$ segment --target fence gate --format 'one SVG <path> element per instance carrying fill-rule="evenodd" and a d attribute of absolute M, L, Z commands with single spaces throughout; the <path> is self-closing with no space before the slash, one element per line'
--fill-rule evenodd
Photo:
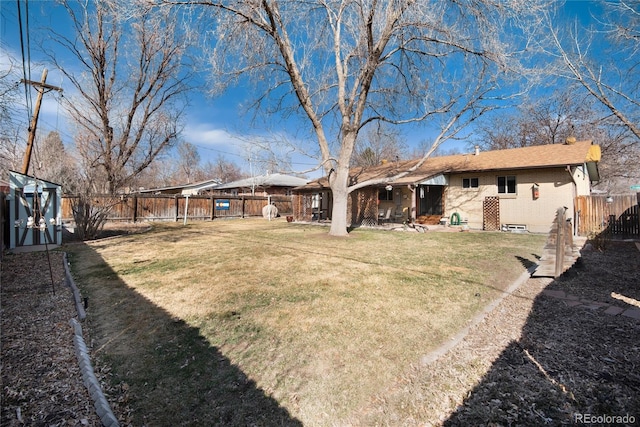
<path fill-rule="evenodd" d="M 578 196 L 575 200 L 575 215 L 577 219 L 577 233 L 582 236 L 587 236 L 595 234 L 606 233 L 611 237 L 624 238 L 636 238 L 640 237 L 640 218 L 639 211 L 640 193 L 636 195 L 623 195 L 605 196 L 601 195 L 585 196 Z"/>
<path fill-rule="evenodd" d="M 500 231 L 500 218 L 499 197 L 493 196 L 489 196 L 484 198 L 483 205 L 483 230 L 488 231 Z"/>

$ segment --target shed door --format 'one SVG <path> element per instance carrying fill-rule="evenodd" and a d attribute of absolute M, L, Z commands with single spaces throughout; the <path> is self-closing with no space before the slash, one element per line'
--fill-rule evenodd
<path fill-rule="evenodd" d="M 58 210 L 56 192 L 56 188 L 39 188 L 27 187 L 27 188 L 15 188 L 15 217 L 18 221 L 19 225 L 15 227 L 16 239 L 16 246 L 23 246 L 45 244 L 55 244 L 62 243 L 57 241 L 58 234 L 56 231 L 56 218 Z M 41 218 L 44 224 L 40 228 Z M 28 219 L 32 218 L 32 224 Z"/>

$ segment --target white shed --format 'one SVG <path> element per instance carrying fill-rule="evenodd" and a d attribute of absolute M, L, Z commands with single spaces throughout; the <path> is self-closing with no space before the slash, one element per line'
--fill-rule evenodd
<path fill-rule="evenodd" d="M 61 198 L 62 190 L 60 185 L 16 172 L 10 171 L 9 193 L 7 197 L 9 208 L 9 249 L 29 246 L 52 245 L 56 246 L 62 244 Z"/>

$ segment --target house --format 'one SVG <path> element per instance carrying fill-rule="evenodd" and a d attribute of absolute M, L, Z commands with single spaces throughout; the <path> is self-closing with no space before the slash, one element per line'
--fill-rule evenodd
<path fill-rule="evenodd" d="M 189 195 L 196 195 L 206 191 L 220 184 L 222 182 L 218 179 L 212 179 L 193 183 L 148 189 L 143 189 L 136 191 L 141 194 L 166 194 Z"/>
<path fill-rule="evenodd" d="M 349 203 L 350 225 L 374 225 L 383 222 L 448 222 L 452 224 L 467 224 L 470 228 L 489 230 L 512 229 L 547 233 L 559 207 L 568 207 L 568 216 L 575 218 L 577 214 L 574 204 L 575 196 L 590 195 L 591 183 L 599 180 L 598 163 L 600 159 L 600 147 L 588 141 L 501 150 L 483 151 L 476 149 L 474 153 L 430 158 L 418 167 L 418 160 L 390 162 L 366 169 L 358 168 L 351 171 L 350 186 L 372 180 L 377 183 L 351 192 Z M 298 210 L 294 214 L 297 220 L 318 220 L 331 218 L 331 193 L 326 177 L 296 189 Z"/>
<path fill-rule="evenodd" d="M 275 173 L 248 178 L 218 185 L 210 189 L 210 192 L 217 195 L 243 196 L 263 196 L 282 195 L 291 196 L 293 188 L 306 184 L 308 179 L 283 174 Z"/>

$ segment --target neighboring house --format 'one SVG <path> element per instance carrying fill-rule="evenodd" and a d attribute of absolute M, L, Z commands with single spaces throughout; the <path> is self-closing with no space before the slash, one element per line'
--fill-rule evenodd
<path fill-rule="evenodd" d="M 195 183 L 185 184 L 158 188 L 146 189 L 136 191 L 141 194 L 167 194 L 190 195 L 195 195 L 203 193 L 220 184 L 220 179 L 213 179 Z"/>
<path fill-rule="evenodd" d="M 307 184 L 308 180 L 294 176 L 275 173 L 234 181 L 216 186 L 210 189 L 209 192 L 216 195 L 247 196 L 262 196 L 283 195 L 288 196 L 292 194 L 292 189 L 299 186 Z"/>
<path fill-rule="evenodd" d="M 566 144 L 555 144 L 494 151 L 476 151 L 470 154 L 429 158 L 415 170 L 396 179 L 398 174 L 416 165 L 418 160 L 385 163 L 376 167 L 352 169 L 351 185 L 375 179 L 379 184 L 359 189 L 350 194 L 350 225 L 372 225 L 386 221 L 395 222 L 450 221 L 463 223 L 474 229 L 497 230 L 503 228 L 520 229 L 535 232 L 548 232 L 559 207 L 567 207 L 569 217 L 575 217 L 574 200 L 576 196 L 590 195 L 591 183 L 599 180 L 598 163 L 600 159 L 600 147 L 587 141 Z M 299 199 L 293 206 L 298 207 L 294 215 L 297 220 L 331 219 L 331 194 L 326 177 L 295 189 Z"/>

